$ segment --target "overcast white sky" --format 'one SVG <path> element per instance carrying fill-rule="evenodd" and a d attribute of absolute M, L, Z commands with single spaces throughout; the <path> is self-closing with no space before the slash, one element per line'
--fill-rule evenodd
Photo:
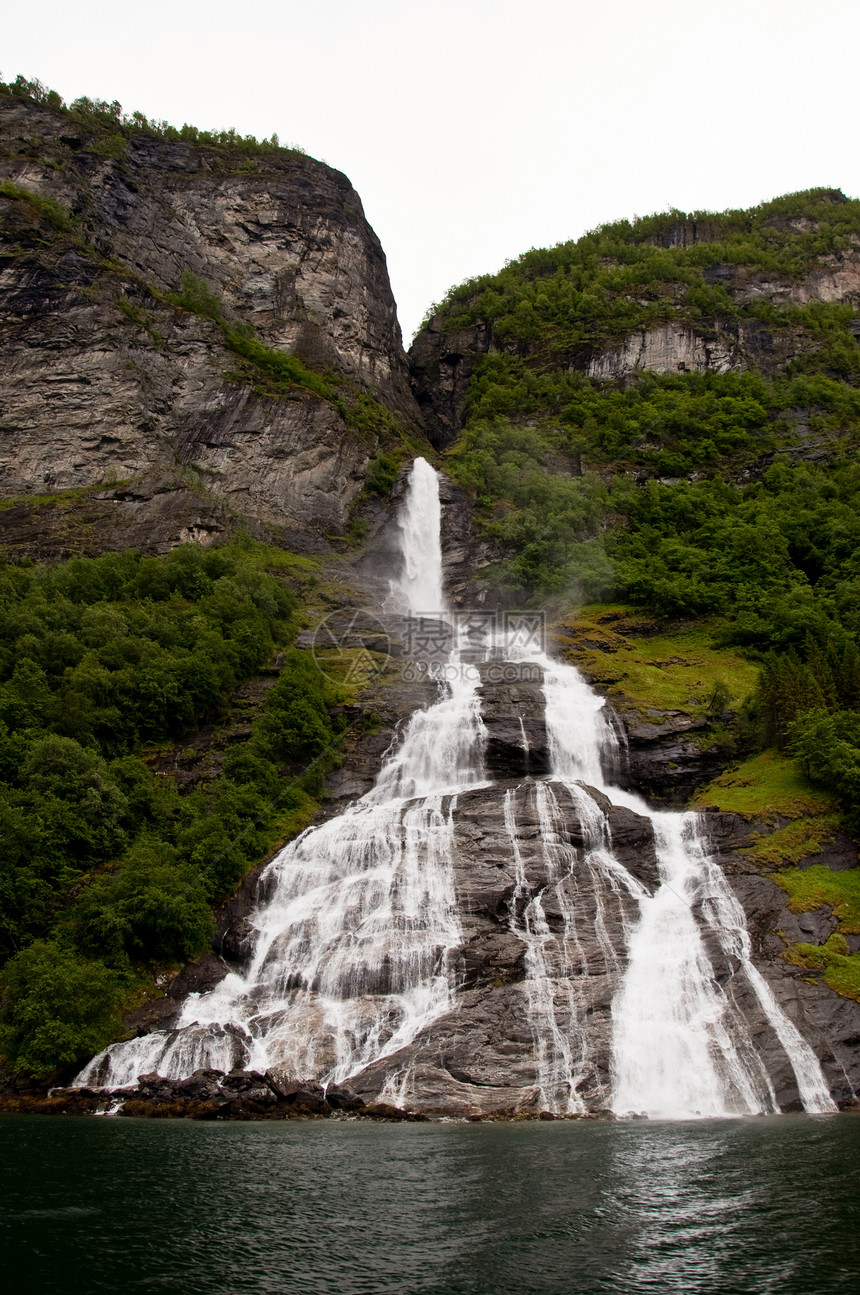
<path fill-rule="evenodd" d="M 526 250 L 572 238 L 605 221 L 676 207 L 686 210 L 746 206 L 795 189 L 827 184 L 860 196 L 858 133 L 859 0 L 726 0 L 721 3 L 647 4 L 637 0 L 259 0 L 143 0 L 45 0 L 5 12 L 0 33 L 0 72 L 6 81 L 21 73 L 55 87 L 68 101 L 80 95 L 115 100 L 157 119 L 280 137 L 348 174 L 384 246 L 407 346 L 427 307 L 463 278 L 492 270 Z"/>

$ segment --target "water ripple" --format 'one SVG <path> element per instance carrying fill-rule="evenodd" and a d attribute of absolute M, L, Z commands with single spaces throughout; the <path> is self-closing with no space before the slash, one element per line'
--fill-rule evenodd
<path fill-rule="evenodd" d="M 586 1295 L 650 1293 L 801 1295 L 854 1291 L 860 1253 L 860 1120 L 848 1115 L 662 1124 L 371 1125 L 340 1123 L 210 1125 L 186 1122 L 4 1118 L 0 1123 L 0 1146 L 7 1175 L 0 1219 L 10 1288 L 88 1295 L 121 1291 L 207 1295 Z"/>

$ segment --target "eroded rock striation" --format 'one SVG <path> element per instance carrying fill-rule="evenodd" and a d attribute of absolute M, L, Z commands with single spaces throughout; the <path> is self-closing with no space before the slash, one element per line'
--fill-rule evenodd
<path fill-rule="evenodd" d="M 106 152 L 104 140 L 64 115 L 30 101 L 0 97 L 1 265 L 0 278 L 0 471 L 4 495 L 21 501 L 3 513 L 3 540 L 36 556 L 131 546 L 158 551 L 188 538 L 207 542 L 239 522 L 304 545 L 319 545 L 326 532 L 341 532 L 368 465 L 393 426 L 420 430 L 382 250 L 346 177 L 329 167 L 290 149 L 244 154 L 241 148 L 211 148 L 137 133 Z M 278 374 L 277 355 L 293 356 L 312 375 L 311 388 Z M 230 329 L 265 348 L 258 364 L 230 348 Z M 79 490 L 60 507 L 39 506 L 38 496 Z"/>

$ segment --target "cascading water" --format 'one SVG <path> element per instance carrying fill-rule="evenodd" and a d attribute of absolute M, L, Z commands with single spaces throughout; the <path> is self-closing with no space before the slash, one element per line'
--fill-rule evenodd
<path fill-rule="evenodd" d="M 78 1081 L 113 1088 L 131 1083 L 152 1069 L 167 1078 L 183 1078 L 202 1066 L 226 1071 L 237 1065 L 262 1070 L 279 1066 L 296 1075 L 337 1082 L 406 1045 L 449 1007 L 455 984 L 452 957 L 461 940 L 451 861 L 452 818 L 458 793 L 483 781 L 482 728 L 475 678 L 460 668 L 457 644 L 450 656 L 445 695 L 433 707 L 413 714 L 400 747 L 382 768 L 375 787 L 342 815 L 304 833 L 275 858 L 261 878 L 261 889 L 271 897 L 254 913 L 254 949 L 246 973 L 228 975 L 213 992 L 187 998 L 176 1029 L 112 1046 L 86 1066 Z M 412 616 L 443 616 L 438 476 L 421 458 L 415 464 L 400 521 L 402 573 L 391 589 L 401 610 Z"/>
<path fill-rule="evenodd" d="M 731 964 L 745 976 L 790 1063 L 804 1109 L 817 1113 L 836 1110 L 815 1054 L 779 1006 L 770 987 L 753 964 L 744 915 L 719 866 L 710 858 L 695 814 L 653 813 L 641 799 L 607 783 L 604 771 L 618 768 L 617 733 L 602 713 L 604 705 L 574 668 L 534 651 L 526 658 L 543 668 L 551 778 L 564 784 L 574 799 L 585 836 L 584 863 L 590 872 L 589 891 L 597 901 L 592 919 L 607 965 L 626 955 L 627 966 L 613 1004 L 611 1108 L 615 1114 L 675 1118 L 778 1112 L 772 1083 L 750 1037 L 742 1011 L 716 979 L 695 909 L 700 904 L 703 916 Z M 551 966 L 547 952 L 556 943 L 542 918 L 541 893 L 536 893 L 525 906 L 521 934 L 527 946 L 526 965 L 541 1084 L 548 1109 L 558 1113 L 577 1110 L 577 1081 L 569 1037 L 561 1048 L 555 1044 L 555 1023 L 546 1024 Z M 614 856 L 605 817 L 582 783 L 652 820 L 661 884 L 653 896 Z M 636 898 L 640 918 L 631 929 L 624 906 L 619 909 L 626 948 L 617 950 L 600 937 L 605 905 L 612 893 Z M 553 1078 L 563 1058 L 571 1086 L 569 1096 Z M 575 926 L 575 905 L 564 912 L 565 947 Z M 557 835 L 550 817 L 540 814 L 544 842 Z M 506 820 L 517 858 L 516 827 L 506 801 Z M 521 862 L 517 865 L 520 906 L 526 897 Z M 506 655 L 522 660 L 525 654 L 509 648 Z M 575 864 L 568 863 L 568 877 L 575 877 Z"/>
<path fill-rule="evenodd" d="M 574 668 L 505 638 L 485 642 L 477 655 L 539 666 L 543 675 L 550 774 L 504 791 L 502 812 L 514 870 L 507 929 L 523 947 L 522 999 L 533 1049 L 533 1070 L 540 1107 L 561 1114 L 580 1114 L 596 1106 L 655 1117 L 723 1116 L 779 1110 L 773 1086 L 733 993 L 732 978 L 743 978 L 792 1066 L 804 1108 L 817 1112 L 834 1109 L 815 1054 L 779 1006 L 768 984 L 752 963 L 743 911 L 708 852 L 695 814 L 652 814 L 642 800 L 607 784 L 619 762 L 618 737 L 597 697 Z M 381 1098 L 408 1105 L 415 1066 L 409 1048 L 456 1008 L 462 934 L 455 880 L 458 797 L 485 785 L 479 672 L 465 664 L 476 655 L 474 635 L 466 655 L 455 640 L 439 701 L 412 716 L 398 750 L 385 762 L 373 790 L 337 818 L 306 832 L 275 858 L 263 875 L 251 957 L 244 975 L 231 974 L 212 992 L 187 998 L 176 1028 L 113 1046 L 89 1063 L 76 1082 L 116 1089 L 153 1070 L 179 1080 L 199 1068 L 282 1068 L 299 1078 L 339 1082 L 392 1057 Z M 417 459 L 398 521 L 401 556 L 388 604 L 411 617 L 453 619 L 443 601 L 438 477 L 428 463 Z M 660 879 L 654 894 L 616 857 L 602 795 L 652 821 Z M 607 1062 L 596 1064 L 592 1022 L 601 984 L 612 998 Z M 726 986 L 717 980 L 705 936 L 732 969 Z M 521 750 L 529 761 L 529 738 L 520 718 Z M 528 839 L 532 881 L 520 846 Z"/>
<path fill-rule="evenodd" d="M 769 986 L 753 964 L 744 915 L 719 866 L 710 858 L 695 814 L 653 813 L 641 799 L 604 783 L 603 768 L 613 768 L 617 760 L 617 736 L 599 712 L 602 705 L 573 668 L 544 659 L 547 727 L 554 774 L 564 781 L 579 777 L 652 821 L 662 884 L 653 896 L 639 886 L 640 919 L 629 939 L 627 969 L 613 1006 L 612 1110 L 618 1115 L 634 1114 L 670 1118 L 778 1112 L 771 1081 L 751 1041 L 742 1012 L 717 982 L 694 910 L 697 903 L 723 950 L 744 973 L 791 1064 L 805 1110 L 816 1113 L 836 1110 L 815 1054 L 779 1006 Z"/>

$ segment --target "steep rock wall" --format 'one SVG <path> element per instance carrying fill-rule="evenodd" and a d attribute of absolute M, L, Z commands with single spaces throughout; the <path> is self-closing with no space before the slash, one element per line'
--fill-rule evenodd
<path fill-rule="evenodd" d="M 420 432 L 420 417 L 412 397 L 384 255 L 345 176 L 295 151 L 252 153 L 134 135 L 105 155 L 104 141 L 62 114 L 24 100 L 0 98 L 0 180 L 8 183 L 0 204 L 2 259 L 0 263 L 0 472 L 6 498 L 105 486 L 99 497 L 74 501 L 74 526 L 57 529 L 52 551 L 86 551 L 88 531 L 100 531 L 106 548 L 120 541 L 126 528 L 143 547 L 164 548 L 184 537 L 218 534 L 237 517 L 299 542 L 318 543 L 320 533 L 342 530 L 368 464 L 387 434 L 379 408 L 365 405 L 369 395 L 406 429 Z M 334 401 L 299 385 L 281 392 L 228 350 L 218 321 L 170 302 L 187 272 L 206 284 L 230 325 L 248 325 L 265 348 L 294 355 L 315 372 L 331 375 Z M 5 541 L 27 549 L 32 514 L 20 508 L 5 520 Z M 190 487 L 196 502 L 177 499 L 166 509 L 161 495 Z M 59 202 L 71 218 L 65 222 L 41 200 Z"/>

